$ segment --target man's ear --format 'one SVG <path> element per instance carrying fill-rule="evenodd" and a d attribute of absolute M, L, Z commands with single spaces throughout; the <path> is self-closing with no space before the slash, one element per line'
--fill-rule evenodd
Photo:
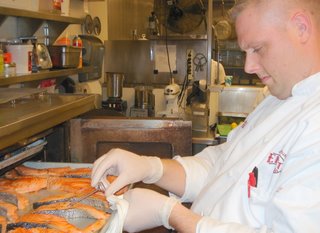
<path fill-rule="evenodd" d="M 310 17 L 306 13 L 302 12 L 298 12 L 292 16 L 291 21 L 292 22 L 294 27 L 301 42 L 304 43 L 308 40 L 312 31 L 312 25 Z"/>

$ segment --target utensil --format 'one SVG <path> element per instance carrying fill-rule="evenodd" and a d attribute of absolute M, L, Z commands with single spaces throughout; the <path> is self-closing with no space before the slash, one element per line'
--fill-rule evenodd
<path fill-rule="evenodd" d="M 79 203 L 85 199 L 91 196 L 100 191 L 99 189 L 97 189 L 93 190 L 94 191 L 88 193 L 85 195 L 81 197 L 77 200 L 73 202 L 70 203 L 69 206 L 70 207 L 74 206 L 75 204 Z"/>
<path fill-rule="evenodd" d="M 79 203 L 85 199 L 86 199 L 91 196 L 100 191 L 105 190 L 105 187 L 103 183 L 101 182 L 99 182 L 97 188 L 94 190 L 88 193 L 81 197 L 77 200 L 73 202 L 70 203 L 69 206 L 70 207 L 74 206 L 75 204 Z"/>
<path fill-rule="evenodd" d="M 92 33 L 94 29 L 94 23 L 92 18 L 91 15 L 86 15 L 84 22 L 84 28 L 86 33 L 88 34 L 92 34 Z"/>
<path fill-rule="evenodd" d="M 101 31 L 101 23 L 99 17 L 94 17 L 93 22 L 94 27 L 94 31 L 95 35 L 100 35 Z"/>

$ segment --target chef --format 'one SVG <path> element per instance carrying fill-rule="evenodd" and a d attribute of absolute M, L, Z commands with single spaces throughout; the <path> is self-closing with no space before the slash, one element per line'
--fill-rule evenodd
<path fill-rule="evenodd" d="M 133 232 L 162 225 L 170 229 L 185 233 L 232 233 L 266 232 L 283 233 L 316 233 L 320 232 L 320 51 L 320 0 L 239 0 L 232 9 L 231 15 L 235 22 L 239 47 L 246 52 L 245 71 L 249 73 L 255 73 L 268 88 L 270 95 L 261 102 L 245 121 L 230 133 L 226 143 L 216 146 L 208 147 L 196 155 L 189 157 L 176 156 L 171 160 L 161 160 L 155 157 L 140 156 L 120 149 L 114 149 L 101 157 L 94 163 L 92 175 L 92 185 L 96 186 L 100 180 L 108 174 L 119 176 L 105 191 L 107 197 L 125 185 L 139 181 L 154 183 L 170 192 L 170 197 L 145 189 L 132 189 L 123 196 L 129 205 L 124 222 L 124 229 Z M 193 202 L 191 209 L 185 208 L 180 202 Z"/>

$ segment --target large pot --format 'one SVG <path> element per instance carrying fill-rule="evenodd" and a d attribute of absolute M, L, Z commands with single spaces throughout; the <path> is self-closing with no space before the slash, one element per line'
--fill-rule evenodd
<path fill-rule="evenodd" d="M 124 74 L 122 73 L 118 73 L 106 72 L 105 81 L 107 85 L 107 97 L 110 98 L 121 98 L 122 96 L 122 91 L 124 78 Z"/>

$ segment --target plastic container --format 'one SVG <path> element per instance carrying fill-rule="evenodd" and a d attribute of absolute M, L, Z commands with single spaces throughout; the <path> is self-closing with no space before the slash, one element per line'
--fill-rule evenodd
<path fill-rule="evenodd" d="M 33 45 L 25 44 L 21 44 L 17 45 L 7 45 L 6 47 L 8 52 L 11 53 L 13 62 L 16 63 L 16 73 L 19 74 L 24 74 L 31 73 L 32 69 L 32 63 L 33 49 Z"/>

